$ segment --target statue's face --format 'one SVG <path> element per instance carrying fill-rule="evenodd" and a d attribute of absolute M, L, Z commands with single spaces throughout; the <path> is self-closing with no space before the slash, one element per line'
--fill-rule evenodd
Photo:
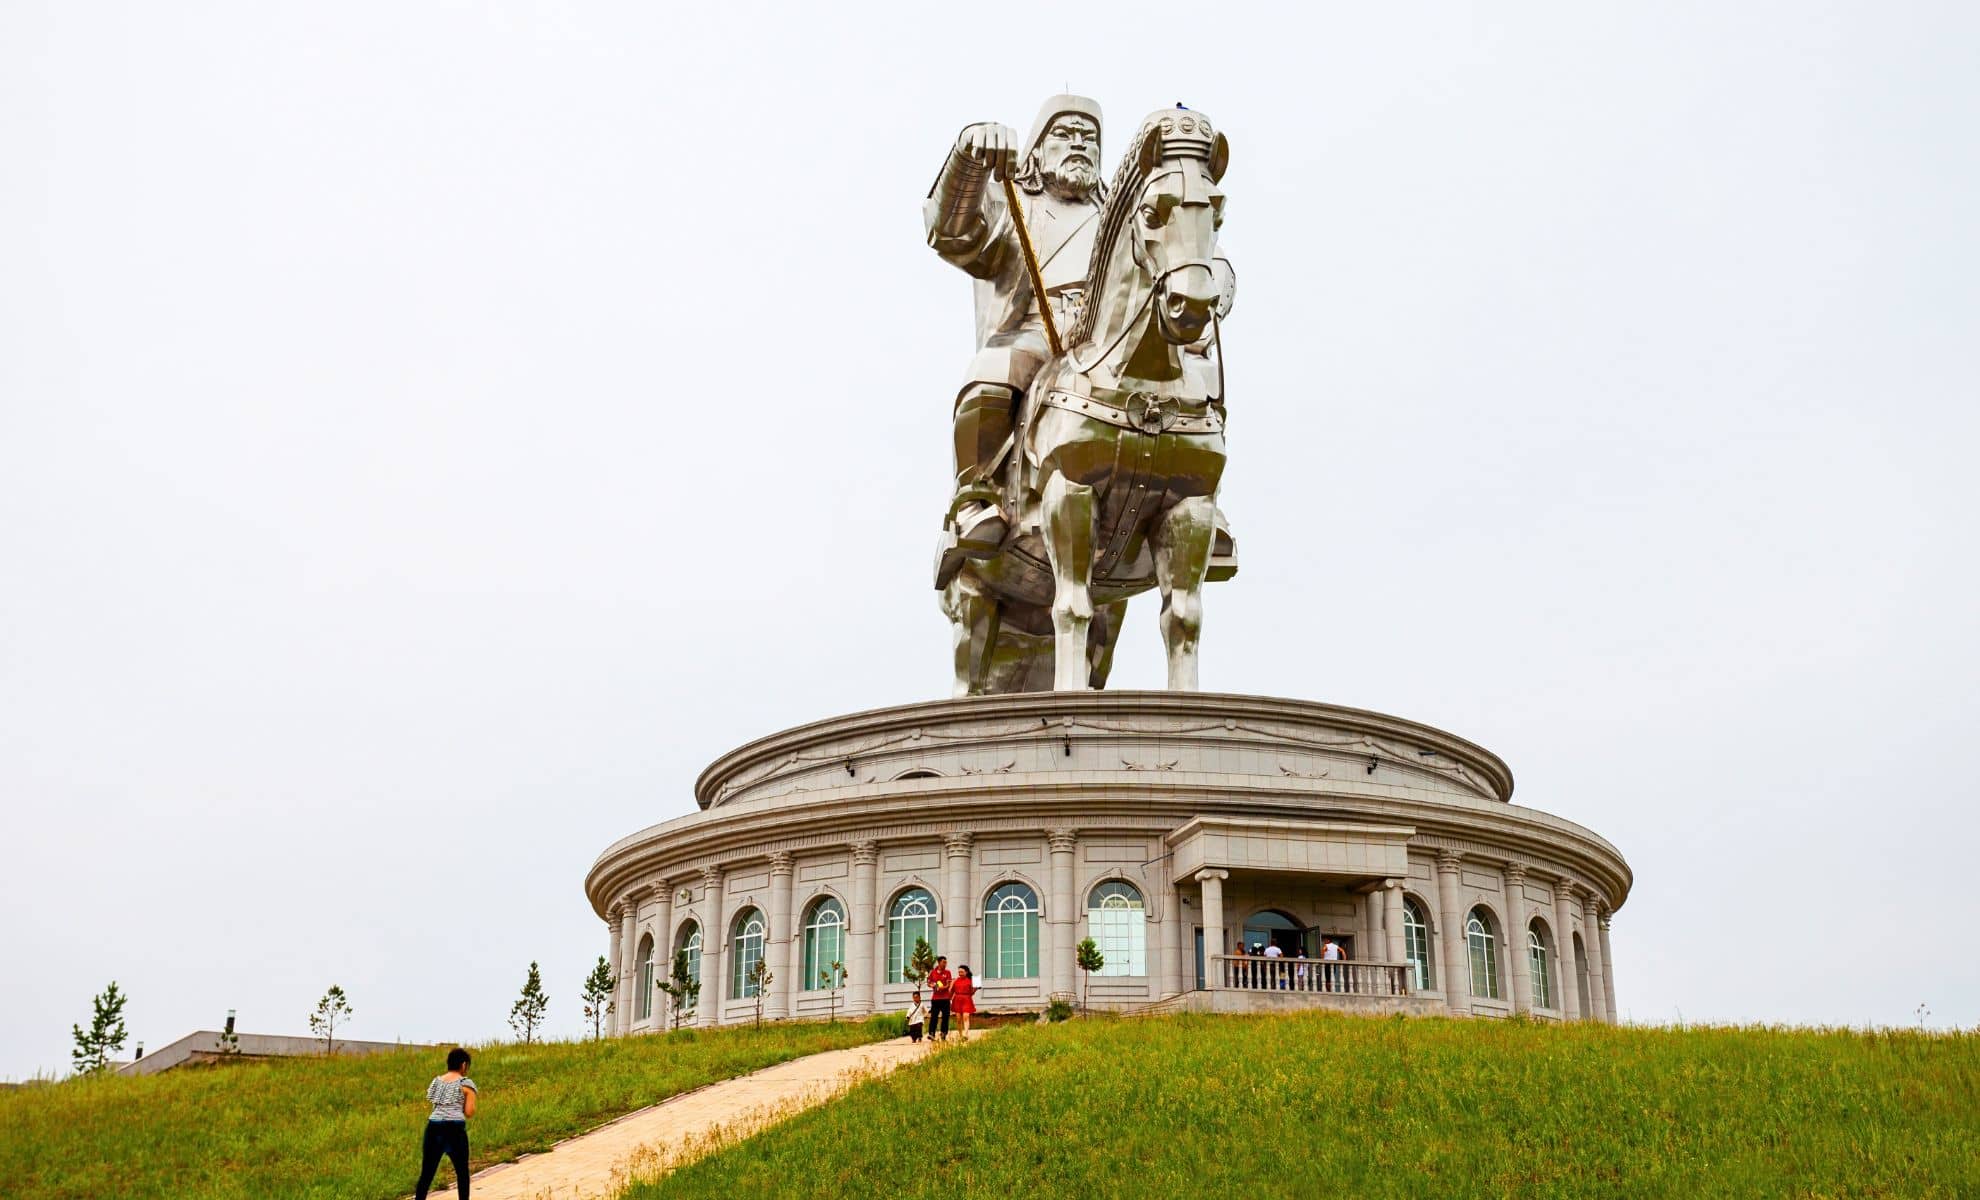
<path fill-rule="evenodd" d="M 1100 131 L 1097 123 L 1083 116 L 1063 114 L 1054 119 L 1034 153 L 1040 177 L 1050 191 L 1064 199 L 1082 199 L 1092 194 L 1099 182 L 1098 161 L 1100 146 Z"/>

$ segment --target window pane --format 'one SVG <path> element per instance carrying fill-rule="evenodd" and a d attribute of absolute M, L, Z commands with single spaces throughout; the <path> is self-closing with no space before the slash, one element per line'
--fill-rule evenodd
<path fill-rule="evenodd" d="M 906 966 L 911 959 L 917 938 L 926 938 L 933 952 L 940 953 L 937 935 L 939 913 L 932 896 L 926 889 L 912 888 L 898 894 L 889 907 L 888 928 L 888 982 L 904 982 Z"/>
<path fill-rule="evenodd" d="M 1420 990 L 1431 988 L 1430 951 L 1427 926 L 1421 912 L 1413 901 L 1404 900 L 1404 916 L 1405 952 L 1415 974 L 1415 989 Z"/>
<path fill-rule="evenodd" d="M 817 902 L 810 911 L 803 932 L 803 958 L 802 977 L 798 982 L 798 990 L 812 991 L 830 988 L 833 984 L 822 978 L 836 961 L 843 963 L 845 922 L 843 908 L 836 899 L 827 898 Z"/>
<path fill-rule="evenodd" d="M 1097 885 L 1090 894 L 1088 908 L 1089 930 L 1103 956 L 1104 964 L 1097 974 L 1104 977 L 1146 976 L 1146 915 L 1142 896 L 1138 889 L 1124 881 L 1110 880 Z"/>
<path fill-rule="evenodd" d="M 732 946 L 733 952 L 731 998 L 752 998 L 758 993 L 758 987 L 751 975 L 754 965 L 763 959 L 764 951 L 764 925 L 760 912 L 749 908 L 739 915 Z"/>

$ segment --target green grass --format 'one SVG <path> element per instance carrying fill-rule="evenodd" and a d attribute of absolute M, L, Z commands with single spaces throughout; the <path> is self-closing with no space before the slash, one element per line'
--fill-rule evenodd
<path fill-rule="evenodd" d="M 1658 1029 L 1429 1019 L 1377 1020 L 1314 1013 L 1280 1017 L 1096 1020 L 1010 1029 L 895 1074 L 654 1183 L 633 1186 L 625 1199 L 811 1194 L 958 1197 L 1420 1196 L 1456 1200 L 1478 1197 L 1980 1197 L 1980 1035 L 1743 1028 Z"/>
<path fill-rule="evenodd" d="M 141 1078 L 85 1079 L 0 1094 L 0 1195 L 9 1198 L 173 1197 L 177 1200 L 226 1200 L 275 1197 L 332 1200 L 386 1200 L 410 1195 L 417 1176 L 426 1084 L 445 1067 L 442 1052 L 429 1049 L 361 1058 L 303 1059 L 184 1069 Z M 475 1047 L 471 1073 L 482 1089 L 482 1108 L 470 1127 L 474 1170 L 513 1158 L 679 1092 L 806 1054 L 857 1045 L 900 1032 L 898 1019 L 873 1023 L 799 1024 L 587 1042 Z"/>

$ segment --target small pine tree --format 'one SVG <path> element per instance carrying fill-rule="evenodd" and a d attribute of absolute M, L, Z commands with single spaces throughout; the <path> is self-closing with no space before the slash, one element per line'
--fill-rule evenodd
<path fill-rule="evenodd" d="M 313 1033 L 326 1041 L 326 1058 L 334 1053 L 334 1035 L 337 1025 L 345 1022 L 354 1012 L 343 989 L 333 984 L 320 1000 L 316 1010 L 309 1016 L 309 1025 Z"/>
<path fill-rule="evenodd" d="M 828 992 L 828 1022 L 836 1023 L 836 1002 L 839 993 L 846 983 L 848 975 L 841 961 L 835 960 L 826 968 L 819 972 L 819 986 Z"/>
<path fill-rule="evenodd" d="M 693 977 L 689 967 L 688 952 L 684 949 L 677 951 L 667 980 L 657 981 L 656 986 L 669 997 L 672 1029 L 678 1030 L 687 1012 L 692 1010 L 701 990 L 701 983 Z"/>
<path fill-rule="evenodd" d="M 617 979 L 604 956 L 600 956 L 595 966 L 584 981 L 582 994 L 584 1017 L 592 1023 L 595 1040 L 602 1038 L 602 1026 L 605 1017 L 615 1010 L 615 1003 L 611 998 Z"/>
<path fill-rule="evenodd" d="M 548 995 L 543 991 L 538 962 L 532 961 L 518 1001 L 512 1006 L 509 1022 L 514 1030 L 521 1034 L 525 1045 L 532 1043 L 535 1030 L 543 1022 L 548 1006 Z"/>
<path fill-rule="evenodd" d="M 116 982 L 112 981 L 105 991 L 94 997 L 92 1023 L 87 1031 L 77 1025 L 71 1025 L 75 1044 L 72 1054 L 72 1062 L 78 1073 L 100 1072 L 109 1066 L 111 1053 L 121 1051 L 128 1036 L 122 1014 L 128 999 L 120 990 Z"/>
<path fill-rule="evenodd" d="M 935 965 L 936 956 L 933 948 L 925 938 L 917 937 L 914 948 L 903 970 L 904 979 L 917 985 L 923 984 Z"/>
<path fill-rule="evenodd" d="M 751 965 L 745 977 L 750 986 L 755 1004 L 754 1011 L 754 1023 L 757 1028 L 761 1027 L 764 1002 L 770 991 L 770 987 L 776 976 L 768 969 L 766 959 L 758 958 Z"/>
<path fill-rule="evenodd" d="M 1090 982 L 1093 974 L 1104 967 L 1105 959 L 1094 938 L 1088 936 L 1078 943 L 1076 949 L 1076 965 L 1085 975 L 1082 990 L 1082 1009 L 1087 1008 L 1090 991 Z"/>

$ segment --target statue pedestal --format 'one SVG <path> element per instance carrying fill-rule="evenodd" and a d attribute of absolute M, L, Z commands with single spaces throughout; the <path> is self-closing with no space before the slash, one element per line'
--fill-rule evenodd
<path fill-rule="evenodd" d="M 1403 718 L 1301 700 L 1184 692 L 1047 692 L 912 704 L 837 717 L 772 734 L 721 756 L 697 780 L 698 813 L 644 829 L 608 847 L 589 873 L 586 890 L 601 917 L 616 906 L 634 921 L 621 950 L 636 964 L 646 945 L 660 963 L 698 936 L 707 1020 L 743 1020 L 755 1011 L 737 975 L 756 954 L 767 957 L 787 1013 L 822 1018 L 833 1000 L 812 984 L 806 956 L 845 963 L 841 1013 L 905 1008 L 911 986 L 898 975 L 917 935 L 978 976 L 980 1009 L 1041 1008 L 1053 994 L 1084 993 L 1096 1007 L 1327 1007 L 1562 1018 L 1613 1012 L 1604 970 L 1606 913 L 1624 902 L 1632 876 L 1617 850 L 1589 830 L 1509 802 L 1514 781 L 1505 763 L 1473 742 Z M 1073 970 L 1076 944 L 1092 936 L 1109 962 L 1088 981 Z M 1280 959 L 1246 962 L 1237 947 L 1278 945 Z M 1348 954 L 1339 968 L 1312 961 L 1330 940 Z M 1208 1003 L 1197 991 L 1237 993 Z"/>

